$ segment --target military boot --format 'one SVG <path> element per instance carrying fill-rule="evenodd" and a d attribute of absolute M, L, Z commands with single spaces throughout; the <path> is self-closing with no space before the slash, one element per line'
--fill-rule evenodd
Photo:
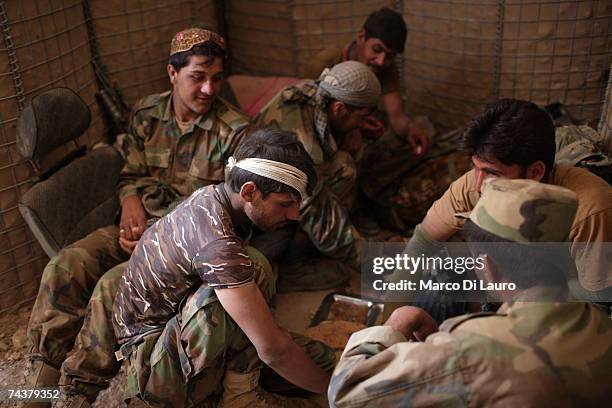
<path fill-rule="evenodd" d="M 260 388 L 258 384 L 260 370 L 259 369 L 246 373 L 241 373 L 234 371 L 228 370 L 225 375 L 223 382 L 224 392 L 218 408 L 305 408 L 321 407 L 316 403 L 306 399 L 280 396 L 275 394 L 269 393 Z"/>
<path fill-rule="evenodd" d="M 34 360 L 29 362 L 24 373 L 24 375 L 27 387 L 34 388 L 53 387 L 57 387 L 60 376 L 60 371 L 52 366 L 40 360 Z M 24 408 L 47 408 L 51 407 L 51 402 L 39 401 L 35 402 L 33 401 L 25 404 Z"/>
<path fill-rule="evenodd" d="M 91 406 L 88 401 L 85 395 L 73 392 L 63 392 L 63 390 L 59 400 L 55 401 L 52 406 L 52 408 L 90 408 Z"/>

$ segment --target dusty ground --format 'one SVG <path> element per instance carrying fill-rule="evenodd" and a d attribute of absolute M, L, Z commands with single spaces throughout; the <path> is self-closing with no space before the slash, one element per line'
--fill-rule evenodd
<path fill-rule="evenodd" d="M 0 388 L 8 388 L 11 386 L 16 386 L 25 387 L 25 380 L 23 375 L 26 365 L 26 358 L 28 346 L 28 342 L 26 338 L 26 328 L 31 310 L 31 306 L 24 306 L 14 312 L 0 317 Z M 122 400 L 125 376 L 122 370 L 111 382 L 109 388 L 100 394 L 93 407 L 100 408 L 118 408 L 127 406 Z M 3 400 L 0 405 L 10 407 L 20 407 L 22 404 L 14 402 L 7 403 Z M 130 407 L 141 407 L 145 405 L 131 403 Z"/>
<path fill-rule="evenodd" d="M 25 387 L 24 371 L 26 367 L 26 359 L 29 343 L 26 337 L 26 329 L 31 310 L 31 305 L 21 307 L 13 312 L 0 316 L 0 388 L 8 388 L 12 386 Z M 324 297 L 335 290 L 326 290 L 313 292 L 300 292 L 277 295 L 277 310 L 276 317 L 279 324 L 289 330 L 301 333 L 305 331 Z M 109 388 L 99 395 L 93 407 L 102 408 L 118 408 L 127 406 L 122 399 L 125 379 L 125 375 L 122 370 L 111 382 Z M 347 292 L 358 293 L 359 289 L 359 276 L 354 276 L 349 287 L 344 288 Z M 21 407 L 23 403 L 0 401 L 0 407 Z M 140 408 L 146 406 L 139 402 L 130 404 L 130 407 Z"/>

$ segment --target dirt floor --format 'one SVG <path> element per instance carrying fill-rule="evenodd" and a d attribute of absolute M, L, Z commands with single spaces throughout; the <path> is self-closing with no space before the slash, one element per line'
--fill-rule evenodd
<path fill-rule="evenodd" d="M 26 329 L 31 310 L 31 305 L 19 308 L 14 312 L 0 317 L 0 388 L 8 388 L 12 386 L 25 387 L 24 373 L 27 361 L 26 357 L 29 343 L 26 337 Z M 110 387 L 99 395 L 93 407 L 100 408 L 110 408 L 127 407 L 122 398 L 125 380 L 125 375 L 122 370 L 110 383 Z M 21 407 L 23 403 L 1 401 L 0 406 L 13 407 Z M 137 402 L 130 404 L 130 407 L 144 407 L 145 405 Z"/>
<path fill-rule="evenodd" d="M 28 305 L 20 308 L 11 313 L 0 316 L 0 388 L 8 388 L 12 386 L 25 387 L 24 371 L 26 367 L 29 344 L 26 335 L 26 329 L 32 306 Z M 311 292 L 301 292 L 277 295 L 277 308 L 276 318 L 280 325 L 289 330 L 301 333 L 305 331 L 316 312 L 324 297 L 334 290 Z M 128 406 L 122 401 L 125 379 L 125 374 L 122 370 L 110 383 L 110 387 L 99 395 L 93 407 L 115 408 Z M 356 275 L 351 281 L 350 287 L 342 288 L 347 292 L 358 293 L 359 280 Z M 0 406 L 13 407 L 21 407 L 23 403 L 0 401 Z M 145 405 L 139 402 L 132 402 L 129 407 L 144 407 Z"/>

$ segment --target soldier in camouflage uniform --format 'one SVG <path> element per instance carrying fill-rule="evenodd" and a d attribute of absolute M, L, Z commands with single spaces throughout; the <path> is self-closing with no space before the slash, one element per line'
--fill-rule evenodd
<path fill-rule="evenodd" d="M 33 344 L 32 353 L 34 373 L 31 380 L 31 386 L 56 386 L 59 375 L 58 370 L 72 346 L 82 324 L 88 302 L 93 293 L 91 309 L 101 317 L 109 315 L 114 291 L 110 290 L 121 273 L 122 267 L 94 290 L 97 280 L 109 269 L 126 260 L 147 225 L 163 214 L 170 203 L 193 192 L 200 187 L 224 180 L 224 164 L 246 133 L 247 119 L 224 101 L 216 97 L 223 72 L 225 49 L 223 38 L 210 31 L 194 29 L 178 33 L 173 42 L 181 35 L 183 44 L 191 44 L 190 48 L 173 55 L 168 69 L 173 91 L 147 97 L 137 103 L 131 116 L 129 133 L 119 137 L 118 147 L 122 151 L 126 161 L 121 173 L 118 191 L 122 209 L 119 227 L 112 225 L 93 232 L 83 239 L 64 249 L 50 261 L 44 271 L 38 296 L 32 312 L 27 333 Z M 103 325 L 103 317 L 94 326 L 96 332 L 95 343 L 114 344 L 112 328 Z M 97 364 L 105 369 L 93 372 L 101 377 L 117 367 L 111 348 L 111 355 L 100 359 Z M 74 356 L 72 375 L 87 367 L 87 361 Z M 96 383 L 99 378 L 86 378 L 82 381 Z"/>
<path fill-rule="evenodd" d="M 371 13 L 353 41 L 342 48 L 334 47 L 323 50 L 311 58 L 306 68 L 305 77 L 317 78 L 323 69 L 344 61 L 354 60 L 364 63 L 377 75 L 382 87 L 382 97 L 375 112 L 365 120 L 362 131 L 364 145 L 359 166 L 359 181 L 361 190 L 369 202 L 364 203 L 359 211 L 359 215 L 372 216 L 387 226 L 406 233 L 421 220 L 432 203 L 441 196 L 451 182 L 469 169 L 469 157 L 456 152 L 459 132 L 455 131 L 437 137 L 432 141 L 435 131 L 426 116 L 410 118 L 406 115 L 401 92 L 399 72 L 395 57 L 404 51 L 407 33 L 406 24 L 400 14 L 388 8 L 382 8 Z M 360 223 L 364 228 L 368 223 Z"/>
<path fill-rule="evenodd" d="M 520 288 L 517 301 L 504 303 L 496 313 L 477 313 L 446 320 L 435 334 L 436 323 L 421 309 L 408 306 L 395 310 L 384 326 L 369 328 L 354 334 L 349 341 L 331 380 L 329 390 L 330 405 L 335 407 L 459 406 L 481 407 L 494 406 L 607 406 L 612 397 L 612 322 L 599 307 L 586 303 L 563 303 L 527 302 L 519 300 L 548 288 L 526 285 Z M 564 241 L 570 231 L 577 206 L 576 194 L 567 189 L 530 180 L 486 180 L 481 196 L 464 228 L 467 241 L 482 240 L 487 235 L 489 242 L 521 242 L 522 245 L 500 245 L 493 255 L 487 251 L 487 268 L 492 267 L 505 280 L 512 281 L 512 274 L 537 274 L 542 264 L 536 266 L 531 256 L 542 249 L 535 249 L 530 243 Z M 516 266 L 496 262 L 496 254 L 515 251 Z M 549 253 L 538 260 L 554 270 L 557 254 Z M 412 336 L 424 342 L 407 342 Z M 556 270 L 562 277 L 565 271 Z"/>
<path fill-rule="evenodd" d="M 361 126 L 363 118 L 368 115 L 380 96 L 380 85 L 374 74 L 361 63 L 350 61 L 335 66 L 330 70 L 324 71 L 318 82 L 306 81 L 283 89 L 263 108 L 256 118 L 256 122 L 260 127 L 270 126 L 295 132 L 315 163 L 319 182 L 312 195 L 303 202 L 294 246 L 285 255 L 279 276 L 279 290 L 319 289 L 337 286 L 348 278 L 346 266 L 359 269 L 363 239 L 351 223 L 348 213 L 351 208 L 356 190 L 357 175 L 355 163 L 351 155 L 340 149 L 345 141 L 345 136 Z M 321 260 L 320 254 L 327 256 Z"/>
<path fill-rule="evenodd" d="M 228 179 L 226 183 L 200 189 L 145 232 L 134 252 L 119 286 L 113 309 L 113 325 L 121 347 L 117 354 L 119 358 L 128 360 L 128 396 L 144 399 L 149 405 L 162 407 L 213 406 L 221 399 L 222 406 L 241 407 L 283 403 L 259 399 L 257 385 L 261 359 L 285 378 L 299 386 L 320 394 L 325 393 L 329 378 L 287 334 L 275 324 L 268 305 L 274 292 L 274 281 L 270 264 L 256 249 L 247 246 L 253 224 L 263 231 L 275 230 L 298 218 L 301 197 L 311 194 L 316 182 L 314 164 L 295 135 L 289 132 L 267 129 L 252 134 L 241 144 L 228 164 Z M 331 359 L 323 369 L 331 369 Z M 284 406 L 294 406 L 292 400 Z"/>
<path fill-rule="evenodd" d="M 536 105 L 530 102 L 513 99 L 502 99 L 486 106 L 484 110 L 468 124 L 462 134 L 461 149 L 472 156 L 473 169 L 454 181 L 442 197 L 432 205 L 422 222 L 418 225 L 405 250 L 407 256 L 431 255 L 440 248 L 439 243 L 451 240 L 463 225 L 464 220 L 455 217 L 456 213 L 471 211 L 478 201 L 483 180 L 489 178 L 525 178 L 567 188 L 575 192 L 578 197 L 577 214 L 569 234 L 571 253 L 575 261 L 577 272 L 575 293 L 580 299 L 604 302 L 612 301 L 612 274 L 609 261 L 609 252 L 603 243 L 612 242 L 612 189 L 604 180 L 585 170 L 555 162 L 555 130 L 550 116 Z M 387 304 L 385 313 L 389 313 L 395 306 Z"/>

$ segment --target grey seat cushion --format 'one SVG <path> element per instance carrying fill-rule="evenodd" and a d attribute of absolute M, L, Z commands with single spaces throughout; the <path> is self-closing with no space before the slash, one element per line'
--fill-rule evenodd
<path fill-rule="evenodd" d="M 93 150 L 59 170 L 48 179 L 33 186 L 19 201 L 19 210 L 47 254 L 52 257 L 62 248 L 83 237 L 95 229 L 112 224 L 119 203 L 115 193 L 120 171 L 123 165 L 123 157 L 110 145 Z"/>
<path fill-rule="evenodd" d="M 49 90 L 34 97 L 31 102 L 27 104 L 17 120 L 17 131 L 16 146 L 23 158 L 37 160 L 47 153 L 58 147 L 79 137 L 86 131 L 90 124 L 91 114 L 87 105 L 72 89 L 59 87 Z"/>

